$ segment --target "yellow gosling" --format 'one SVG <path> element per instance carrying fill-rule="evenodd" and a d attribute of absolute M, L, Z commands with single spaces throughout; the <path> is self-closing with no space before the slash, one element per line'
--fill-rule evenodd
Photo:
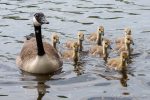
<path fill-rule="evenodd" d="M 102 36 L 104 36 L 104 27 L 103 26 L 99 26 L 97 30 L 97 32 L 91 33 L 89 37 L 87 39 L 90 41 L 97 41 L 98 46 L 99 45 L 102 45 Z"/>
<path fill-rule="evenodd" d="M 78 40 L 79 50 L 82 51 L 83 49 L 83 45 L 82 44 L 84 40 L 84 34 L 85 33 L 81 32 L 76 33 L 78 34 Z M 66 45 L 67 48 L 72 49 L 72 46 L 75 41 L 67 41 L 65 45 Z"/>
<path fill-rule="evenodd" d="M 105 40 L 103 40 L 102 46 L 93 46 L 95 47 L 91 48 L 90 53 L 93 55 L 97 55 L 97 54 L 104 58 L 105 61 L 107 61 L 108 55 L 108 48 L 112 49 L 109 42 Z"/>
<path fill-rule="evenodd" d="M 127 52 L 130 58 L 131 53 L 133 52 L 133 48 L 130 47 L 130 44 L 134 44 L 132 38 L 130 36 L 126 36 L 124 42 L 125 40 L 125 44 L 121 44 L 121 45 L 118 51 L 120 53 L 123 51 L 127 51 Z"/>
<path fill-rule="evenodd" d="M 60 44 L 59 37 L 56 33 L 53 33 L 51 37 L 52 42 L 52 46 L 58 51 L 56 46 L 58 42 L 58 44 Z"/>
<path fill-rule="evenodd" d="M 131 28 L 128 28 L 128 27 L 124 29 L 124 36 L 117 39 L 116 40 L 115 42 L 118 46 L 120 44 L 124 44 L 125 42 L 124 43 L 124 39 L 126 36 L 130 36 L 132 38 L 131 32 Z"/>
<path fill-rule="evenodd" d="M 121 71 L 127 67 L 127 65 L 128 53 L 124 51 L 125 52 L 121 52 L 120 57 L 108 59 L 108 60 L 107 64 L 109 68 Z"/>
<path fill-rule="evenodd" d="M 65 51 L 62 55 L 63 58 L 66 59 L 73 59 L 74 63 L 77 63 L 79 59 L 79 46 L 77 42 L 74 42 L 72 45 L 72 50 Z"/>

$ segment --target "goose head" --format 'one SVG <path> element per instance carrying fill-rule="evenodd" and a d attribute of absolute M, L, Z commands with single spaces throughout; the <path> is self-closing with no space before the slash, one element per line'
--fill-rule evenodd
<path fill-rule="evenodd" d="M 33 17 L 33 22 L 34 26 L 41 26 L 43 24 L 49 24 L 49 23 L 46 19 L 44 14 L 40 12 L 41 13 L 35 13 Z"/>
<path fill-rule="evenodd" d="M 78 39 L 81 41 L 85 40 L 84 39 L 84 33 L 82 32 L 78 32 Z"/>

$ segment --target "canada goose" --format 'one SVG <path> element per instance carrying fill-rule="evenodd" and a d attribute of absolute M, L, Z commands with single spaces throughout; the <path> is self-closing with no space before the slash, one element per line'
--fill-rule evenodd
<path fill-rule="evenodd" d="M 108 48 L 112 49 L 108 41 L 104 40 L 103 39 L 102 46 L 99 46 L 97 45 L 92 48 L 91 47 L 90 53 L 93 55 L 97 55 L 97 54 L 104 58 L 105 61 L 107 61 L 108 55 L 108 49 L 107 51 Z"/>
<path fill-rule="evenodd" d="M 84 34 L 85 33 L 81 32 L 76 33 L 78 34 L 78 40 L 79 50 L 82 51 L 83 50 L 83 46 L 82 43 L 84 40 Z M 67 48 L 72 49 L 72 46 L 75 41 L 67 41 L 65 45 L 66 45 Z"/>
<path fill-rule="evenodd" d="M 133 44 L 134 45 L 132 38 L 129 36 L 127 36 L 124 38 L 125 44 L 120 44 L 120 47 L 118 51 L 120 53 L 123 51 L 127 51 L 130 58 L 131 53 L 133 50 L 134 49 L 130 47 L 130 44 Z"/>
<path fill-rule="evenodd" d="M 124 39 L 126 36 L 130 36 L 131 38 L 131 28 L 128 28 L 128 27 L 124 29 L 124 37 L 122 37 L 115 40 L 117 41 L 115 41 L 117 45 L 119 44 L 123 44 L 124 43 Z"/>
<path fill-rule="evenodd" d="M 128 53 L 124 51 L 122 53 L 121 51 L 120 57 L 108 59 L 108 60 L 107 64 L 109 68 L 121 71 L 127 66 Z"/>
<path fill-rule="evenodd" d="M 52 42 L 52 46 L 58 51 L 56 45 L 57 43 L 60 44 L 59 37 L 56 33 L 53 33 L 51 37 Z"/>
<path fill-rule="evenodd" d="M 76 64 L 78 62 L 79 58 L 79 46 L 77 42 L 73 42 L 72 47 L 73 49 L 72 50 L 64 51 L 62 55 L 62 56 L 64 59 L 68 58 L 66 59 L 70 58 L 68 59 L 73 59 L 74 63 Z"/>
<path fill-rule="evenodd" d="M 31 73 L 38 74 L 49 74 L 57 72 L 55 71 L 60 71 L 62 68 L 63 63 L 54 47 L 48 43 L 46 42 L 42 42 L 42 37 L 41 28 L 42 24 L 49 24 L 49 23 L 46 19 L 44 14 L 42 13 L 35 13 L 33 18 L 33 22 L 35 31 L 35 36 L 37 36 L 25 41 L 22 49 L 19 56 L 18 56 L 16 60 L 16 64 L 18 65 L 21 70 Z"/>

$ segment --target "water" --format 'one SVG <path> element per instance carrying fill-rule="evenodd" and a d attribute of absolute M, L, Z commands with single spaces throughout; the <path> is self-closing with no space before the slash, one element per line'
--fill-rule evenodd
<path fill-rule="evenodd" d="M 149 36 L 150 38 L 150 22 L 149 18 L 150 14 L 150 1 L 146 0 L 62 0 L 64 1 L 56 0 L 0 0 L 0 68 L 0 100 L 41 100 L 110 100 L 150 100 L 150 61 L 150 44 L 149 46 L 150 41 Z M 76 33 L 79 31 L 83 31 L 87 37 L 91 32 L 96 31 L 97 26 L 104 25 L 105 29 L 105 37 L 109 38 L 113 41 L 117 37 L 122 36 L 123 30 L 126 26 L 131 27 L 135 44 L 133 47 L 134 49 L 134 55 L 133 62 L 129 66 L 128 71 L 122 74 L 114 71 L 109 71 L 106 67 L 103 60 L 101 58 L 97 57 L 86 56 L 81 59 L 81 66 L 79 66 L 78 70 L 74 70 L 73 62 L 68 61 L 64 61 L 63 70 L 62 74 L 51 76 L 36 76 L 30 75 L 23 73 L 16 67 L 15 60 L 18 53 L 19 53 L 26 35 L 33 33 L 32 17 L 35 12 L 43 12 L 47 17 L 50 23 L 49 25 L 43 25 L 43 34 L 47 41 L 49 41 L 50 35 L 53 32 L 57 32 L 59 35 L 61 40 L 61 44 L 65 43 L 65 40 L 76 39 Z M 91 45 L 85 41 L 84 44 L 84 50 L 88 50 Z"/>

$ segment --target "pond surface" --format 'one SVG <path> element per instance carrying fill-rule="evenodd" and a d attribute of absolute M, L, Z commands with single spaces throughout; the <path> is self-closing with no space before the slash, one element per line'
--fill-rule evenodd
<path fill-rule="evenodd" d="M 0 100 L 59 100 L 150 100 L 150 0 L 0 0 Z M 99 25 L 103 25 L 105 28 L 105 36 L 113 41 L 114 39 L 123 35 L 123 29 L 126 27 L 131 27 L 135 45 L 133 46 L 134 50 L 134 55 L 132 61 L 128 67 L 128 71 L 124 73 L 120 73 L 113 71 L 108 70 L 102 58 L 87 55 L 83 57 L 82 56 L 80 68 L 75 72 L 73 64 L 71 61 L 64 61 L 63 72 L 57 75 L 52 76 L 35 76 L 26 74 L 21 72 L 17 67 L 15 63 L 16 57 L 20 51 L 26 36 L 27 35 L 34 32 L 32 22 L 32 17 L 35 12 L 43 12 L 47 17 L 50 23 L 49 25 L 43 25 L 43 30 L 42 30 L 44 37 L 47 41 L 50 41 L 50 36 L 52 32 L 56 32 L 59 34 L 61 43 L 60 47 L 68 40 L 75 40 L 77 36 L 76 33 L 79 31 L 83 31 L 87 37 L 91 32 L 95 32 Z M 91 45 L 88 41 L 84 41 L 84 51 L 88 50 Z M 111 52 L 110 57 L 117 56 Z M 111 45 L 114 47 L 116 45 Z"/>

